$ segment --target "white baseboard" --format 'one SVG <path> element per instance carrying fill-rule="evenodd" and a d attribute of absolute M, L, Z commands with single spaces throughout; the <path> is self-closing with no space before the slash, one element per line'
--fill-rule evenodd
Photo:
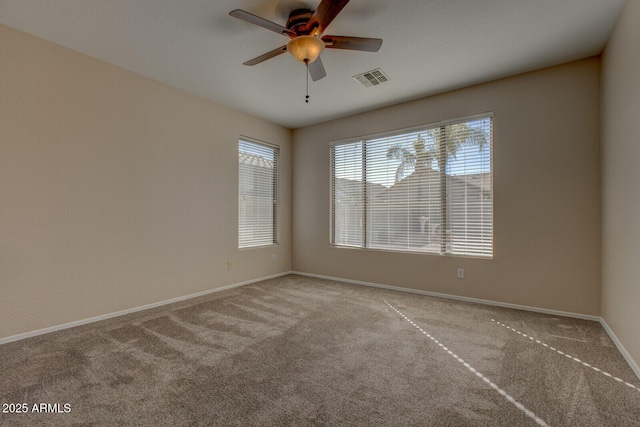
<path fill-rule="evenodd" d="M 612 330 L 603 318 L 600 318 L 600 323 L 612 340 L 618 349 L 639 379 L 640 379 L 640 368 L 636 362 L 631 356 Z"/>
<path fill-rule="evenodd" d="M 228 285 L 196 293 L 178 297 L 162 301 L 102 315 L 80 320 L 32 331 L 3 338 L 0 338 L 0 345 L 40 335 L 104 320 L 166 305 L 198 297 L 239 287 L 261 281 L 292 274 L 292 272 L 288 271 L 286 272 Z"/>
<path fill-rule="evenodd" d="M 413 289 L 375 283 L 314 274 L 294 271 L 293 274 L 343 282 L 398 291 L 436 297 L 441 298 L 450 299 L 487 305 L 535 312 L 594 321 L 600 321 L 600 317 L 582 314 L 541 308 L 493 301 L 441 293 Z"/>

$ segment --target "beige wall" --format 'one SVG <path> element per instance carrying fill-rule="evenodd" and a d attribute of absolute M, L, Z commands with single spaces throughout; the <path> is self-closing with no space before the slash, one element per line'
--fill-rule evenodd
<path fill-rule="evenodd" d="M 640 142 L 639 137 L 640 107 L 640 0 L 630 0 L 623 10 L 615 30 L 607 45 L 603 57 L 602 82 L 603 93 L 602 112 L 603 178 L 603 235 L 602 314 L 604 319 L 622 343 L 630 356 L 635 360 L 637 373 L 640 362 L 640 272 L 639 268 L 640 252 Z"/>
<path fill-rule="evenodd" d="M 599 96 L 600 62 L 597 57 L 559 66 L 300 129 L 294 131 L 293 178 L 293 269 L 298 271 L 422 290 L 597 316 L 600 312 L 600 207 Z M 330 248 L 329 243 L 329 142 L 341 139 L 487 112 L 494 111 L 494 256 L 492 260 L 418 254 L 389 253 L 378 251 Z M 465 268 L 465 280 L 456 279 L 456 267 Z"/>
<path fill-rule="evenodd" d="M 101 315 L 291 270 L 291 131 L 241 113 L 1 25 L 0 27 L 0 338 Z M 237 137 L 242 134 L 281 146 L 281 184 L 280 247 L 237 251 Z M 233 271 L 227 271 L 226 260 L 233 260 Z"/>

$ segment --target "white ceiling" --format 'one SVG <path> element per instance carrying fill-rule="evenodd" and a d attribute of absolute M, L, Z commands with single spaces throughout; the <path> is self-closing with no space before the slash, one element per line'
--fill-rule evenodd
<path fill-rule="evenodd" d="M 231 10 L 240 8 L 284 26 L 289 11 L 299 7 L 316 8 L 318 0 L 0 0 L 0 22 L 75 50 L 289 128 L 295 128 L 453 89 L 600 54 L 626 0 L 351 0 L 324 34 L 382 38 L 384 42 L 378 53 L 327 50 L 321 55 L 328 77 L 309 84 L 310 103 L 305 104 L 305 66 L 286 54 L 252 67 L 244 66 L 243 62 L 285 44 L 288 38 L 228 16 Z M 379 67 L 391 78 L 386 84 L 367 88 L 355 81 L 351 76 Z"/>

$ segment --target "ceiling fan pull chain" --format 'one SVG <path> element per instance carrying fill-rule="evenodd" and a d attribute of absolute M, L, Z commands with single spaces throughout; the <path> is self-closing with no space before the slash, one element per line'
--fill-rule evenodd
<path fill-rule="evenodd" d="M 305 102 L 308 103 L 309 101 L 309 88 L 308 90 L 309 83 L 308 85 L 309 79 L 309 63 L 308 59 L 305 59 L 306 69 L 306 93 Z"/>

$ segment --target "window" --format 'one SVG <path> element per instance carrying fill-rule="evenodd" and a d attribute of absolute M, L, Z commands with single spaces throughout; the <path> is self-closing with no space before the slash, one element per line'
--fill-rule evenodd
<path fill-rule="evenodd" d="M 331 245 L 338 246 L 414 252 L 491 257 L 493 253 L 492 118 L 490 114 L 475 117 L 331 144 Z"/>
<path fill-rule="evenodd" d="M 277 204 L 278 148 L 261 143 L 240 139 L 238 143 L 239 195 L 238 244 L 239 248 L 247 248 L 277 244 Z"/>

